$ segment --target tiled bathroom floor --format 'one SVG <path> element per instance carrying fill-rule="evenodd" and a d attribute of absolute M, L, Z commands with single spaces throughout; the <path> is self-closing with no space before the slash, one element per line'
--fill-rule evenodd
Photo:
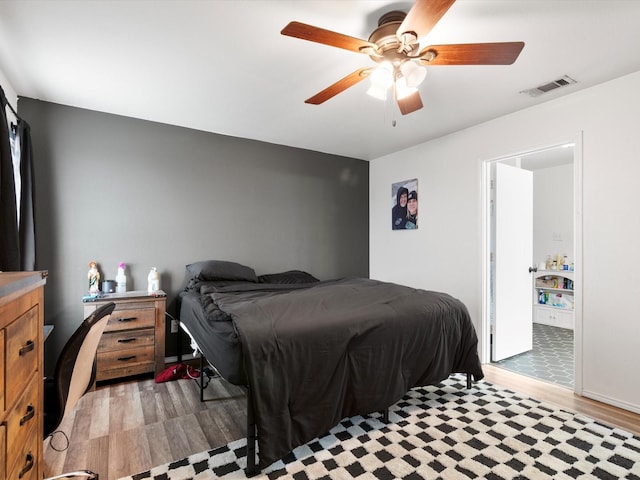
<path fill-rule="evenodd" d="M 544 380 L 570 388 L 574 388 L 574 379 L 573 330 L 533 323 L 533 350 L 516 356 L 493 363 L 498 366 L 517 373 Z"/>

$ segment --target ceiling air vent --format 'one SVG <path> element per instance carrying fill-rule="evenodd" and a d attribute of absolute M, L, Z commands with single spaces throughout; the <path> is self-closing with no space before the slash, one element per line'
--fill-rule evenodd
<path fill-rule="evenodd" d="M 539 86 L 531 89 L 521 91 L 520 93 L 528 94 L 529 96 L 536 97 L 543 94 L 557 89 L 565 86 L 577 83 L 574 79 L 566 75 L 558 79 Z"/>

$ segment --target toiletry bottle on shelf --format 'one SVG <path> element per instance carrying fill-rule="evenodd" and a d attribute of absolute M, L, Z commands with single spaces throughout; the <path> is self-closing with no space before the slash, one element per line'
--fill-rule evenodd
<path fill-rule="evenodd" d="M 126 283 L 125 264 L 121 262 L 118 268 L 116 278 L 116 293 L 122 293 L 126 292 Z"/>
<path fill-rule="evenodd" d="M 150 294 L 159 290 L 160 290 L 160 278 L 159 273 L 156 268 L 157 267 L 152 267 L 150 272 L 148 276 L 148 293 Z"/>

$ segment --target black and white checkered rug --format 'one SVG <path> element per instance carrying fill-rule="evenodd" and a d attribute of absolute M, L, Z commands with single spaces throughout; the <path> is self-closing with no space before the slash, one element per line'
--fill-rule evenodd
<path fill-rule="evenodd" d="M 343 421 L 324 436 L 296 449 L 285 458 L 271 465 L 254 478 L 263 479 L 367 479 L 490 479 L 640 479 L 640 437 L 619 429 L 611 428 L 585 416 L 565 411 L 484 382 L 479 382 L 467 391 L 463 376 L 453 376 L 438 387 L 415 388 L 389 410 L 389 424 L 382 423 L 380 416 L 354 417 Z M 134 475 L 125 480 L 160 479 L 166 480 L 219 478 L 230 479 L 244 478 L 246 440 L 239 440 L 220 448 L 205 452 Z"/>

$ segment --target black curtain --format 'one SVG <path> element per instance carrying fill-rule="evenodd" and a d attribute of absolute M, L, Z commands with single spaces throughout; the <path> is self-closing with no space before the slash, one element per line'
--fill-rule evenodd
<path fill-rule="evenodd" d="M 21 195 L 20 208 L 19 236 L 20 268 L 23 271 L 31 271 L 35 270 L 36 261 L 35 252 L 35 221 L 34 217 L 35 201 L 34 174 L 32 160 L 32 147 L 30 131 L 30 127 L 26 121 L 19 118 L 17 128 L 17 134 L 20 144 Z"/>
<path fill-rule="evenodd" d="M 0 87 L 0 225 L 0 271 L 33 271 L 35 267 L 35 233 L 34 210 L 34 180 L 30 128 L 27 122 L 20 118 L 8 102 L 2 88 Z M 18 225 L 18 217 L 14 171 L 10 141 L 10 133 L 6 113 L 7 106 L 16 115 L 17 121 L 15 132 L 15 141 L 20 143 L 20 181 L 21 185 L 20 208 L 20 221 Z"/>
<path fill-rule="evenodd" d="M 20 258 L 18 229 L 14 171 L 10 143 L 10 133 L 6 114 L 7 102 L 4 92 L 0 86 L 0 191 L 0 271 L 20 271 Z"/>

